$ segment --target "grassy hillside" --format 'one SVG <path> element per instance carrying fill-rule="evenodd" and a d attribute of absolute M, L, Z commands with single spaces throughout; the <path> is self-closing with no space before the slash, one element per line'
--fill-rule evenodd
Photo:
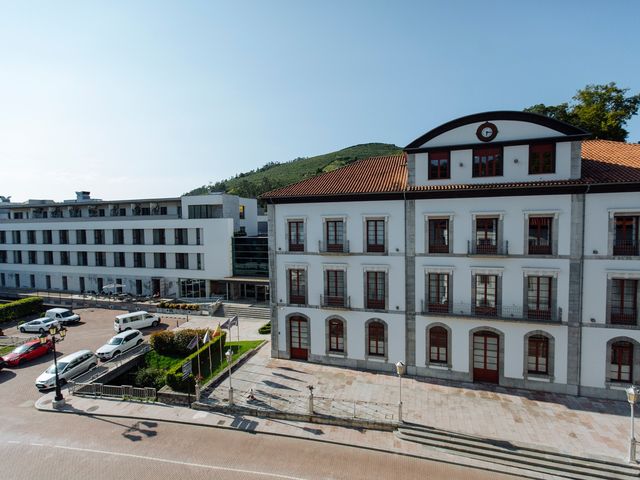
<path fill-rule="evenodd" d="M 350 147 L 334 152 L 313 157 L 295 159 L 285 163 L 272 162 L 256 170 L 239 174 L 235 177 L 200 187 L 188 192 L 187 195 L 205 194 L 209 192 L 222 191 L 246 197 L 256 197 L 267 191 L 306 179 L 321 173 L 331 171 L 360 159 L 376 156 L 391 155 L 401 153 L 401 148 L 391 144 L 375 143 L 370 143 Z"/>

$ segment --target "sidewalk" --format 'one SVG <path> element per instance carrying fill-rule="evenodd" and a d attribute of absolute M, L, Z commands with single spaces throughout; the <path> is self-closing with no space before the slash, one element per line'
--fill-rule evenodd
<path fill-rule="evenodd" d="M 624 402 L 600 400 L 464 383 L 457 384 L 432 379 L 404 377 L 402 387 L 404 420 L 439 429 L 528 445 L 584 457 L 606 457 L 621 460 L 627 456 L 629 428 L 629 406 Z M 392 422 L 397 420 L 399 392 L 399 382 L 397 376 L 308 363 L 270 358 L 270 350 L 267 344 L 233 374 L 234 400 L 242 406 L 300 413 L 307 412 L 308 385 L 314 386 L 314 410 L 319 414 Z M 228 396 L 228 383 L 225 379 L 215 390 L 203 392 L 209 397 L 203 401 L 215 404 L 225 404 Z M 251 389 L 256 400 L 248 399 Z"/>
<path fill-rule="evenodd" d="M 111 417 L 145 421 L 168 422 L 201 427 L 232 429 L 254 434 L 264 434 L 284 436 L 353 447 L 426 459 L 494 472 L 510 474 L 518 478 L 524 478 L 550 480 L 555 477 L 458 456 L 430 449 L 416 443 L 402 441 L 391 432 L 322 425 L 309 423 L 198 411 L 187 408 L 154 403 L 143 403 L 72 396 L 68 393 L 65 398 L 66 405 L 61 409 L 54 409 L 52 403 L 54 392 L 42 396 L 34 405 L 41 412 L 83 415 L 90 417 Z"/>

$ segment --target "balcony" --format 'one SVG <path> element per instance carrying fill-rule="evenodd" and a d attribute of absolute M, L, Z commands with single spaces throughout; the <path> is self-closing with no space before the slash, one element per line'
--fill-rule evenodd
<path fill-rule="evenodd" d="M 487 256 L 508 256 L 509 252 L 509 241 L 499 242 L 477 242 L 468 241 L 468 255 Z"/>
<path fill-rule="evenodd" d="M 480 306 L 469 303 L 458 303 L 430 304 L 423 301 L 421 307 L 421 314 L 427 316 L 437 315 L 473 317 L 478 318 L 494 318 L 502 320 L 511 320 L 534 321 L 552 322 L 561 321 L 562 317 L 562 309 L 536 310 L 529 309 L 518 305 L 503 306 Z"/>
<path fill-rule="evenodd" d="M 550 244 L 530 243 L 528 245 L 528 255 L 552 255 L 552 247 Z"/>
<path fill-rule="evenodd" d="M 323 308 L 331 308 L 350 309 L 350 297 L 341 296 L 337 296 L 321 295 L 320 298 L 320 303 Z"/>
<path fill-rule="evenodd" d="M 325 254 L 344 254 L 350 252 L 349 244 L 348 240 L 340 244 L 332 244 L 321 240 L 319 243 L 319 252 Z"/>
<path fill-rule="evenodd" d="M 429 253 L 432 254 L 437 254 L 442 253 L 446 254 L 449 253 L 449 245 L 445 243 L 439 242 L 430 242 L 428 248 Z"/>
<path fill-rule="evenodd" d="M 637 308 L 632 306 L 628 307 L 622 307 L 618 304 L 614 305 L 611 305 L 610 322 L 611 324 L 626 325 L 636 325 L 638 322 L 638 313 Z"/>
<path fill-rule="evenodd" d="M 619 241 L 615 241 L 613 248 L 613 255 L 626 256 L 635 256 L 639 255 L 639 242 Z"/>

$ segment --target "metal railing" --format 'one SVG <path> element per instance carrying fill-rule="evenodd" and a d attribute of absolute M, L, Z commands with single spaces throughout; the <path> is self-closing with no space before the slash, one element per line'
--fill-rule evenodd
<path fill-rule="evenodd" d="M 102 363 L 75 378 L 74 381 L 81 383 L 90 383 L 101 377 L 111 371 L 121 366 L 132 358 L 145 354 L 151 350 L 151 346 L 147 343 L 143 343 Z"/>
<path fill-rule="evenodd" d="M 320 295 L 320 305 L 325 308 L 346 308 L 346 309 L 350 308 L 350 296 L 338 296 Z"/>
<path fill-rule="evenodd" d="M 615 241 L 613 248 L 613 255 L 630 256 L 636 256 L 640 254 L 640 242 L 626 241 Z"/>
<path fill-rule="evenodd" d="M 494 242 L 484 242 L 468 241 L 468 255 L 487 255 L 492 256 L 496 255 L 501 256 L 505 256 L 509 254 L 509 241 L 498 242 L 492 243 Z"/>
<path fill-rule="evenodd" d="M 155 388 L 149 387 L 136 387 L 128 385 L 117 386 L 113 385 L 108 385 L 97 383 L 80 383 L 72 380 L 69 384 L 69 390 L 72 395 L 79 396 L 89 396 L 98 398 L 102 397 L 117 398 L 124 400 L 137 400 L 154 402 L 157 397 L 157 392 Z"/>
<path fill-rule="evenodd" d="M 461 316 L 471 317 L 494 318 L 505 320 L 541 321 L 554 322 L 562 320 L 562 308 L 539 310 L 530 309 L 525 306 L 513 305 L 477 305 L 470 303 L 445 303 L 433 304 L 425 303 L 423 299 L 421 303 L 421 314 L 428 316 L 432 315 Z"/>
<path fill-rule="evenodd" d="M 322 253 L 332 254 L 333 253 L 349 253 L 350 251 L 349 240 L 346 240 L 339 244 L 329 244 L 325 241 L 319 239 L 319 252 Z"/>

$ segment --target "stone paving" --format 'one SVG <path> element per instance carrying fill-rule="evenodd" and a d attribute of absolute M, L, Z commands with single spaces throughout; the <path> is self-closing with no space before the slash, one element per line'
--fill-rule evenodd
<path fill-rule="evenodd" d="M 404 377 L 402 381 L 403 409 L 405 421 L 457 432 L 540 446 L 563 452 L 586 456 L 604 456 L 621 459 L 625 457 L 628 444 L 629 426 L 629 406 L 624 402 L 592 399 L 465 383 L 454 383 L 422 378 Z M 397 421 L 399 386 L 398 376 L 308 363 L 270 358 L 270 345 L 266 344 L 232 375 L 235 402 L 256 408 L 274 409 L 300 413 L 308 412 L 308 385 L 314 386 L 314 412 L 345 417 L 356 417 L 371 420 Z M 229 382 L 225 381 L 212 392 L 207 392 L 209 402 L 226 402 Z M 256 400 L 249 399 L 251 392 Z"/>

